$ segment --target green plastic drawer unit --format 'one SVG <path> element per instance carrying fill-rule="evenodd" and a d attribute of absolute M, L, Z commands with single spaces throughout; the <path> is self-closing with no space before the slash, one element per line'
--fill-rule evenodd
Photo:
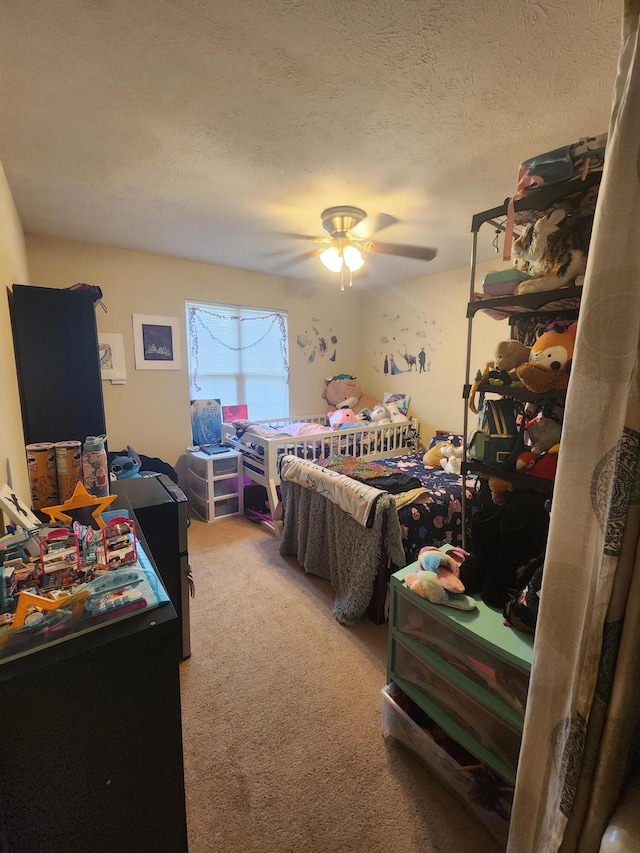
<path fill-rule="evenodd" d="M 497 716 L 459 688 L 443 674 L 430 666 L 410 648 L 394 637 L 392 644 L 392 680 L 424 709 L 444 730 L 485 764 L 493 769 L 503 778 L 511 783 L 515 781 L 516 772 L 521 740 L 521 730 Z"/>
<path fill-rule="evenodd" d="M 434 654 L 455 667 L 471 681 L 483 687 L 496 698 L 523 716 L 526 703 L 530 670 L 524 663 L 516 664 L 497 655 L 495 650 L 470 639 L 467 634 L 461 633 L 456 624 L 436 618 L 422 607 L 413 593 L 408 590 L 397 595 L 395 626 L 403 634 L 421 642 Z M 511 629 L 501 626 L 500 636 L 506 635 Z"/>

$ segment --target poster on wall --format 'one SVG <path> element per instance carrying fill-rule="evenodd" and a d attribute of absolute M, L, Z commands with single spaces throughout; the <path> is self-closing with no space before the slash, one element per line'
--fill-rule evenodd
<path fill-rule="evenodd" d="M 221 444 L 222 407 L 220 399 L 210 400 L 192 400 L 190 404 L 192 433 L 192 444 L 200 446 Z"/>

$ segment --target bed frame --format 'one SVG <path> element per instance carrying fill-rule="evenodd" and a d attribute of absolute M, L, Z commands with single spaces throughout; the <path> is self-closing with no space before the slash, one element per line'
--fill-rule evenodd
<path fill-rule="evenodd" d="M 378 459 L 400 455 L 415 448 L 419 434 L 420 425 L 417 419 L 405 422 L 379 425 L 368 423 L 359 424 L 351 428 L 296 437 L 282 436 L 264 438 L 247 430 L 239 440 L 236 436 L 236 431 L 232 424 L 222 423 L 222 443 L 229 445 L 243 454 L 243 474 L 267 489 L 269 503 L 273 514 L 278 503 L 277 487 L 280 483 L 278 464 L 282 455 L 289 454 L 308 459 L 318 459 L 337 453 L 361 458 Z M 300 422 L 317 423 L 324 426 L 328 425 L 326 414 L 256 421 L 259 425 L 278 427 Z"/>

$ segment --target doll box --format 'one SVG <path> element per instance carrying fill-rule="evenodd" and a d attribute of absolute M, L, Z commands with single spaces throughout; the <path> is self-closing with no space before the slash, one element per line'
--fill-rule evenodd
<path fill-rule="evenodd" d="M 483 290 L 485 294 L 495 297 L 504 296 L 513 294 L 520 283 L 530 278 L 530 275 L 518 269 L 513 268 L 496 272 L 491 272 L 486 274 L 483 280 Z"/>

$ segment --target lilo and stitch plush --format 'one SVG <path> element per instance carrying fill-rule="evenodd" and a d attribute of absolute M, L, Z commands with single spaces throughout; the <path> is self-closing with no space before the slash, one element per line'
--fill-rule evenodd
<path fill-rule="evenodd" d="M 138 454 L 131 446 L 127 446 L 127 455 L 121 455 L 112 460 L 109 466 L 110 474 L 113 479 L 130 479 L 140 477 L 141 460 Z"/>

